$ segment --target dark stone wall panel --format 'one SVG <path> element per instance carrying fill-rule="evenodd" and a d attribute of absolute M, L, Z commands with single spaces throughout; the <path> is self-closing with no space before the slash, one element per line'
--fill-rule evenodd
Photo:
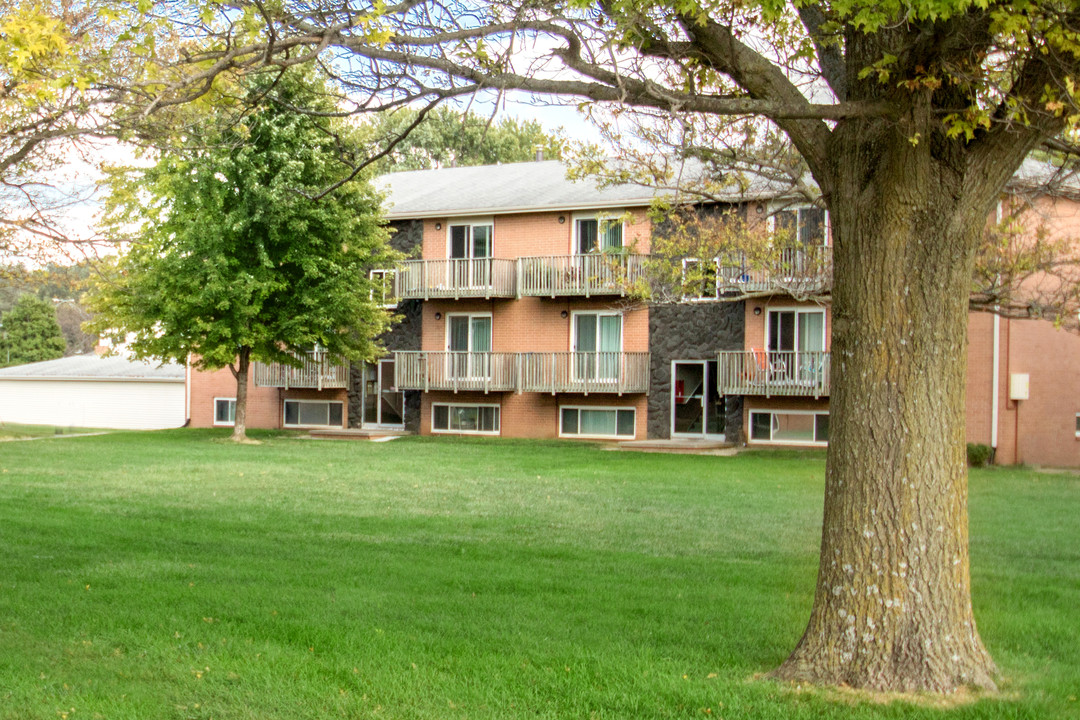
<path fill-rule="evenodd" d="M 715 360 L 719 350 L 742 350 L 744 341 L 744 301 L 656 305 L 650 306 L 649 321 L 651 364 L 648 433 L 648 438 L 669 438 L 671 425 L 671 363 L 675 360 Z M 742 406 L 741 398 L 728 397 L 726 401 L 726 426 L 728 440 L 737 441 L 741 438 Z"/>

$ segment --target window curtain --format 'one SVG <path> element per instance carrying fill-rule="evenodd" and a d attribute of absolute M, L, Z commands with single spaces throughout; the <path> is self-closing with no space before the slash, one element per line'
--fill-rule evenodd
<path fill-rule="evenodd" d="M 799 350 L 805 352 L 818 352 L 824 350 L 824 312 L 819 312 L 799 313 Z"/>
<path fill-rule="evenodd" d="M 612 221 L 605 224 L 602 243 L 601 250 L 608 250 L 619 249 L 623 247 L 623 239 L 622 235 L 623 227 L 621 222 Z"/>
<path fill-rule="evenodd" d="M 599 348 L 602 354 L 599 359 L 599 377 L 606 379 L 613 379 L 618 377 L 619 361 L 619 352 L 621 344 L 621 316 L 600 316 L 599 321 Z"/>
<path fill-rule="evenodd" d="M 616 435 L 616 412 L 612 410 L 590 410 L 582 409 L 580 412 L 580 434 L 587 435 Z"/>

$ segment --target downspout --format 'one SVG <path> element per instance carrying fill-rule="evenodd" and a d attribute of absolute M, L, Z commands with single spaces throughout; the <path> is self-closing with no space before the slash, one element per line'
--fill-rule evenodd
<path fill-rule="evenodd" d="M 192 377 L 190 355 L 185 362 L 185 422 L 184 427 L 190 426 L 191 420 L 191 387 Z"/>
<path fill-rule="evenodd" d="M 993 316 L 993 324 L 992 383 L 991 416 L 991 446 L 995 455 L 998 444 L 999 412 L 1000 362 L 1000 315 L 995 312 Z"/>

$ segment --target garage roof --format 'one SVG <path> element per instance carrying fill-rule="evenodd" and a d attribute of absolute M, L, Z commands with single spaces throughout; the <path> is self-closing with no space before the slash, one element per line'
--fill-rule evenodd
<path fill-rule="evenodd" d="M 168 382 L 183 382 L 185 378 L 185 367 L 174 363 L 161 364 L 156 362 L 136 360 L 120 357 L 103 357 L 95 355 L 78 355 L 58 359 L 4 368 L 0 368 L 0 380 L 126 380 Z"/>

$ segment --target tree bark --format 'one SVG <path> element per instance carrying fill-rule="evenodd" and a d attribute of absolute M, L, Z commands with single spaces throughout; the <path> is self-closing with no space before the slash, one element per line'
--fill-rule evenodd
<path fill-rule="evenodd" d="M 237 382 L 235 415 L 233 432 L 231 437 L 233 441 L 242 442 L 247 441 L 246 430 L 246 408 L 251 349 L 245 346 L 240 348 L 238 355 L 236 368 L 232 370 Z"/>
<path fill-rule="evenodd" d="M 809 625 L 793 653 L 774 674 L 777 678 L 884 691 L 950 693 L 962 687 L 994 688 L 995 667 L 978 634 L 970 600 L 965 432 L 965 389 L 968 298 L 977 242 L 997 189 L 973 183 L 965 155 L 929 141 L 931 130 L 919 142 L 911 140 L 922 124 L 916 119 L 910 124 L 841 123 L 834 134 L 832 161 L 835 195 L 827 198 L 834 241 L 834 269 L 830 421 L 823 531 L 818 581 Z"/>

